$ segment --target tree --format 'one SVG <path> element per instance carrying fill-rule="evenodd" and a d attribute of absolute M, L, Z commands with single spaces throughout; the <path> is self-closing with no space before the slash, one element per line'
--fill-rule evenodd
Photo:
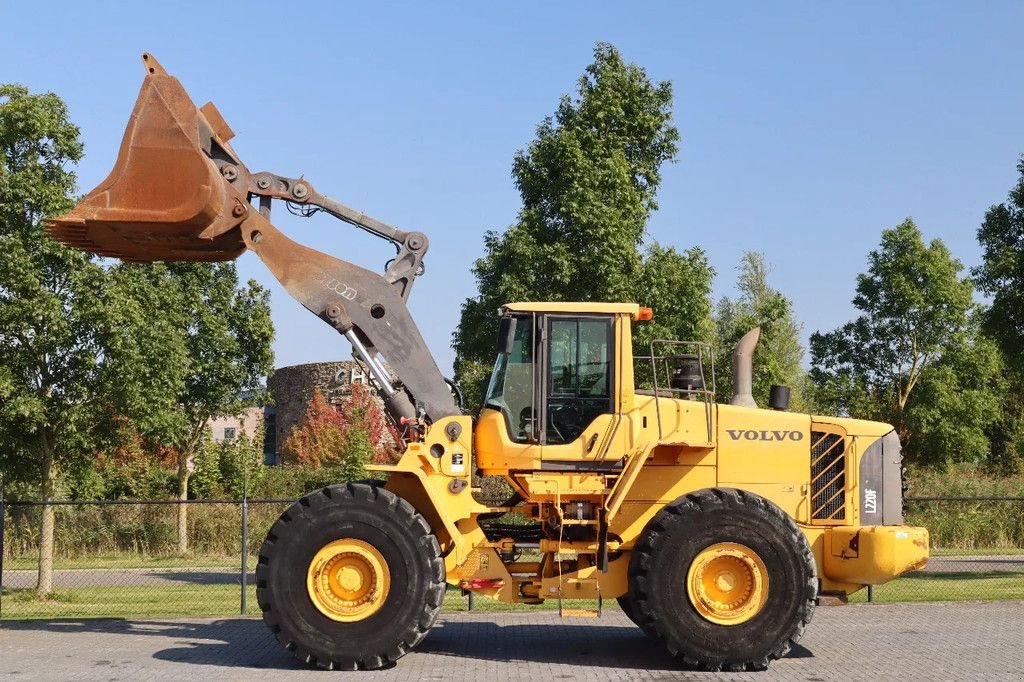
<path fill-rule="evenodd" d="M 920 381 L 907 402 L 905 421 L 909 433 L 913 434 L 907 453 L 910 459 L 922 463 L 940 466 L 953 462 L 986 461 L 992 465 L 993 436 L 1002 416 L 1001 398 L 1008 388 L 1003 369 L 1002 357 L 996 344 L 981 331 L 981 309 L 974 309 L 963 336 L 953 341 L 941 357 L 922 371 Z"/>
<path fill-rule="evenodd" d="M 221 497 L 240 498 L 264 477 L 267 469 L 263 466 L 264 444 L 262 422 L 258 423 L 253 437 L 247 436 L 244 420 L 237 438 L 214 441 L 211 430 L 206 429 L 194 455 L 194 471 L 190 477 L 191 487 L 196 497 Z"/>
<path fill-rule="evenodd" d="M 993 298 L 985 316 L 987 329 L 1000 344 L 1009 362 L 1019 369 L 1024 369 L 1024 155 L 1017 165 L 1019 175 L 1017 184 L 1010 191 L 1006 202 L 990 207 L 977 231 L 978 240 L 983 250 L 983 263 L 973 270 L 975 281 L 982 292 Z"/>
<path fill-rule="evenodd" d="M 635 299 L 641 305 L 652 308 L 654 312 L 652 320 L 633 325 L 634 356 L 664 355 L 669 352 L 664 344 L 650 343 L 659 340 L 683 340 L 710 343 L 715 335 L 712 318 L 711 287 L 715 273 L 702 249 L 695 247 L 680 253 L 673 247 L 664 247 L 654 242 L 648 246 L 642 266 Z M 638 361 L 634 366 L 636 386 L 653 389 L 652 369 L 649 361 Z M 707 382 L 711 380 L 710 365 L 705 372 Z M 662 373 L 666 370 L 659 367 L 658 372 Z M 666 377 L 660 376 L 663 385 Z"/>
<path fill-rule="evenodd" d="M 102 313 L 94 293 L 103 289 L 104 271 L 86 254 L 63 247 L 42 232 L 43 219 L 70 210 L 77 177 L 68 167 L 81 159 L 83 152 L 77 127 L 70 122 L 65 104 L 53 93 L 34 95 L 20 85 L 0 85 L 0 436 L 6 449 L 20 454 L 44 501 L 54 500 L 59 473 L 99 445 L 103 437 L 101 427 L 106 407 L 96 389 L 101 379 Z M 54 509 L 48 505 L 42 508 L 38 594 L 45 597 L 52 589 Z"/>
<path fill-rule="evenodd" d="M 949 460 L 981 459 L 987 451 L 986 427 L 998 418 L 998 403 L 991 397 L 998 378 L 998 361 L 981 335 L 971 280 L 961 276 L 962 266 L 938 238 L 926 245 L 917 226 L 909 218 L 895 228 L 883 231 L 880 247 L 869 254 L 867 273 L 859 275 L 853 304 L 861 313 L 858 318 L 831 332 L 811 336 L 812 370 L 816 401 L 822 408 L 856 417 L 885 421 L 895 426 L 907 455 L 918 462 L 936 464 Z"/>
<path fill-rule="evenodd" d="M 315 390 L 301 421 L 282 446 L 286 456 L 314 468 L 327 467 L 335 468 L 341 481 L 359 480 L 366 477 L 365 465 L 372 462 L 390 462 L 389 439 L 382 410 L 367 387 L 361 384 L 352 384 L 350 395 L 339 408 L 331 405 L 320 390 Z"/>
<path fill-rule="evenodd" d="M 695 246 L 680 253 L 673 246 L 665 247 L 653 241 L 648 247 L 642 265 L 635 297 L 637 302 L 654 310 L 654 318 L 650 321 L 634 326 L 634 351 L 638 355 L 649 351 L 649 341 L 656 339 L 678 339 L 710 342 L 714 335 L 711 298 L 711 287 L 715 274 L 703 249 Z"/>
<path fill-rule="evenodd" d="M 332 462 L 345 451 L 345 432 L 341 413 L 329 403 L 324 395 L 319 389 L 315 389 L 300 421 L 283 444 L 282 449 L 285 456 L 300 463 L 316 468 Z"/>
<path fill-rule="evenodd" d="M 740 338 L 754 327 L 761 326 L 761 335 L 753 360 L 753 394 L 758 405 L 767 406 L 771 384 L 787 385 L 791 388 L 791 403 L 794 410 L 803 411 L 807 406 L 803 393 L 804 373 L 802 368 L 803 348 L 799 338 L 801 327 L 794 319 L 792 302 L 780 292 L 770 286 L 768 279 L 771 269 L 763 253 L 749 251 L 744 253 L 738 268 L 737 289 L 740 295 L 734 299 L 723 297 L 719 302 L 715 313 L 716 335 L 716 382 L 717 398 L 721 403 L 731 400 L 732 376 L 732 353 Z"/>
<path fill-rule="evenodd" d="M 668 297 L 655 302 L 662 320 L 680 319 L 692 304 L 682 296 L 710 285 L 710 269 L 699 250 L 682 254 L 653 245 L 648 255 L 652 261 L 678 266 L 678 273 L 658 272 L 655 265 L 646 268 L 640 251 L 648 218 L 657 207 L 656 198 L 662 163 L 675 159 L 680 135 L 671 121 L 672 88 L 670 82 L 652 83 L 642 68 L 625 62 L 618 50 L 606 43 L 597 43 L 594 59 L 578 82 L 577 98 L 563 96 L 554 115 L 543 120 L 531 145 L 515 155 L 512 174 L 523 203 L 516 222 L 501 234 L 489 230 L 484 237 L 484 254 L 472 267 L 478 293 L 463 303 L 460 322 L 453 338 L 456 376 L 473 408 L 478 406 L 494 356 L 495 312 L 501 304 L 518 300 L 640 301 L 645 298 L 643 282 L 660 284 Z M 688 285 L 675 297 L 663 287 L 680 283 Z M 700 325 L 688 319 L 684 331 Z"/>
<path fill-rule="evenodd" d="M 1006 389 L 1003 393 L 1003 416 L 989 433 L 992 444 L 992 462 L 996 468 L 1008 472 L 1019 470 L 1024 451 L 1024 155 L 1017 164 L 1018 179 L 1005 202 L 989 208 L 976 234 L 983 251 L 983 262 L 971 272 L 979 289 L 991 297 L 991 306 L 985 311 L 984 329 L 999 344 L 1008 372 Z"/>
<path fill-rule="evenodd" d="M 152 402 L 136 401 L 126 404 L 124 410 L 134 419 L 149 442 L 172 449 L 176 454 L 178 499 L 188 500 L 188 482 L 195 465 L 194 459 L 210 418 L 242 414 L 247 407 L 266 403 L 265 378 L 273 367 L 272 343 L 274 335 L 269 306 L 269 292 L 253 280 L 240 286 L 235 263 L 178 263 L 120 264 L 121 276 L 134 286 L 124 288 L 144 310 L 147 303 L 166 296 L 159 313 L 165 326 L 160 341 L 155 340 L 122 365 L 130 373 L 140 364 L 156 366 L 154 378 L 164 389 L 160 398 Z M 187 505 L 178 505 L 178 551 L 188 552 Z M 157 360 L 153 355 L 173 348 L 173 356 Z M 144 326 L 147 320 L 134 320 Z"/>

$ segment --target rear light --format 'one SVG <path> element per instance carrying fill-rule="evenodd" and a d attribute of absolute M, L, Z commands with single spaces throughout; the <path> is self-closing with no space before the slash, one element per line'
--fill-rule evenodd
<path fill-rule="evenodd" d="M 473 590 L 495 588 L 502 588 L 505 583 L 505 579 L 468 579 L 464 580 L 461 580 L 459 584 L 460 588 L 464 590 Z"/>

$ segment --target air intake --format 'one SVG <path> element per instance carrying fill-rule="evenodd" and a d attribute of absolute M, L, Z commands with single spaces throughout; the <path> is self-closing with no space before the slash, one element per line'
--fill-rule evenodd
<path fill-rule="evenodd" d="M 843 522 L 846 517 L 846 443 L 843 435 L 835 433 L 812 431 L 811 438 L 811 521 L 824 524 Z"/>

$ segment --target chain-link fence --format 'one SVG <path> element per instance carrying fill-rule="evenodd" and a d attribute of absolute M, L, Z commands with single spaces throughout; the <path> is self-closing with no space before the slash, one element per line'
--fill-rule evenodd
<path fill-rule="evenodd" d="M 268 529 L 291 500 L 199 500 L 195 501 L 118 501 L 41 503 L 20 501 L 3 503 L 3 557 L 0 617 L 4 619 L 82 617 L 198 616 L 256 612 L 254 580 L 255 556 Z M 50 509 L 53 517 L 52 569 L 40 566 L 40 542 L 45 514 Z M 179 516 L 183 511 L 186 531 L 183 545 L 178 532 Z"/>
<path fill-rule="evenodd" d="M 1024 497 L 909 497 L 906 506 L 906 522 L 910 525 L 923 526 L 928 529 L 932 548 L 929 563 L 924 570 L 911 573 L 889 583 L 856 593 L 850 601 L 886 601 L 1009 600 L 1024 600 Z"/>
<path fill-rule="evenodd" d="M 255 598 L 254 572 L 257 552 L 266 532 L 291 500 L 240 500 L 51 502 L 54 532 L 52 570 L 40 572 L 40 540 L 46 506 L 37 501 L 0 501 L 0 580 L 0 619 L 119 617 L 217 616 L 260 613 Z M 1024 599 L 1024 498 L 910 498 L 907 523 L 929 527 L 933 548 L 928 568 L 853 596 L 850 601 L 922 601 Z M 465 610 L 471 603 L 454 589 L 446 597 L 445 610 Z M 481 597 L 474 602 L 477 609 L 504 609 L 509 607 Z M 185 512 L 186 542 L 182 547 L 177 529 L 181 510 Z M 605 608 L 615 608 L 613 600 L 606 600 Z"/>

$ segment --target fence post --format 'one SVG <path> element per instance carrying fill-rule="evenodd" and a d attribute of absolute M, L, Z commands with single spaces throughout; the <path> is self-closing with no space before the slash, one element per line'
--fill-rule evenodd
<path fill-rule="evenodd" d="M 2 479 L 0 479 L 0 620 L 2 620 L 3 586 L 3 568 L 5 548 L 5 520 L 4 485 Z"/>
<path fill-rule="evenodd" d="M 867 600 L 869 603 L 873 602 L 873 585 L 868 584 L 867 589 Z"/>
<path fill-rule="evenodd" d="M 474 609 L 474 601 L 475 597 L 474 593 L 471 589 L 468 594 L 468 611 L 472 612 Z"/>
<path fill-rule="evenodd" d="M 248 514 L 247 487 L 248 469 L 247 466 L 243 469 L 243 489 L 241 513 L 242 534 L 241 541 L 241 583 L 240 614 L 245 616 L 247 609 L 247 566 L 248 544 Z"/>

